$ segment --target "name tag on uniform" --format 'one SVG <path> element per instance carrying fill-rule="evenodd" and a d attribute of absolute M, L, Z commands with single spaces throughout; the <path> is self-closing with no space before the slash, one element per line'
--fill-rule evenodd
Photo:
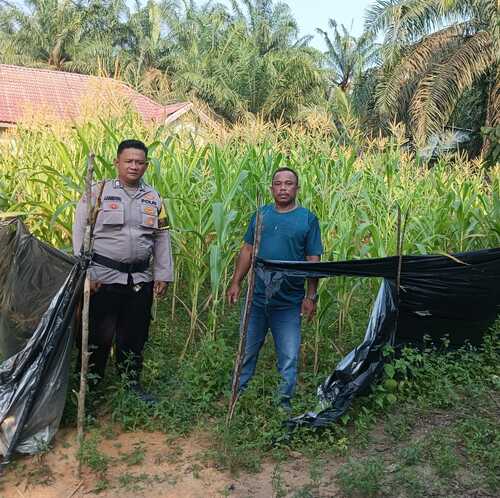
<path fill-rule="evenodd" d="M 145 204 L 151 205 L 156 207 L 157 206 L 157 202 L 155 200 L 145 199 L 147 198 L 142 198 L 141 201 L 144 205 Z"/>

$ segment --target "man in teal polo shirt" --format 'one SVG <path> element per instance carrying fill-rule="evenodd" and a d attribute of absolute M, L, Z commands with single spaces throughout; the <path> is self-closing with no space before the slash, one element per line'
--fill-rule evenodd
<path fill-rule="evenodd" d="M 282 379 L 279 390 L 281 406 L 288 411 L 291 407 L 290 402 L 297 380 L 297 371 L 301 338 L 301 316 L 311 319 L 315 313 L 317 297 L 317 279 L 308 279 L 307 293 L 304 288 L 304 279 L 299 277 L 285 277 L 278 291 L 271 298 L 266 298 L 264 282 L 257 276 L 249 322 L 245 353 L 240 378 L 240 391 L 244 390 L 254 373 L 259 352 L 264 342 L 268 330 L 271 329 L 276 349 L 278 370 Z M 317 217 L 309 210 L 298 205 L 296 201 L 299 184 L 297 173 L 289 168 L 280 168 L 273 175 L 270 189 L 275 202 L 261 208 L 262 220 L 262 231 L 258 256 L 262 259 L 292 261 L 319 261 L 323 251 Z M 256 218 L 254 214 L 248 227 L 227 296 L 230 304 L 236 303 L 240 294 L 242 281 L 250 268 Z"/>

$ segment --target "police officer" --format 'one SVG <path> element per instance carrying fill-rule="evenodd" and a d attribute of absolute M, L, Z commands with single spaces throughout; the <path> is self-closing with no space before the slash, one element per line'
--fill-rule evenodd
<path fill-rule="evenodd" d="M 89 267 L 91 286 L 90 314 L 89 319 L 90 371 L 102 378 L 113 341 L 115 338 L 117 367 L 120 374 L 126 374 L 131 388 L 142 401 L 154 404 L 155 398 L 143 390 L 139 382 L 143 359 L 143 349 L 148 336 L 153 295 L 160 297 L 164 295 L 168 282 L 173 281 L 173 267 L 170 236 L 167 226 L 165 209 L 158 193 L 141 180 L 148 166 L 148 148 L 139 140 L 125 140 L 119 144 L 114 163 L 118 174 L 116 179 L 98 183 L 93 187 L 92 194 L 99 208 L 94 230 L 94 240 L 92 261 Z M 76 255 L 80 254 L 82 246 L 87 218 L 86 196 L 78 203 L 73 230 L 73 248 Z"/>

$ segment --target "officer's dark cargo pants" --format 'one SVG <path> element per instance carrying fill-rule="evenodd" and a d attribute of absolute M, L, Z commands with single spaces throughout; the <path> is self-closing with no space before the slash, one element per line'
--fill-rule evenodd
<path fill-rule="evenodd" d="M 116 361 L 119 374 L 126 373 L 131 381 L 139 381 L 143 360 L 143 349 L 148 336 L 151 314 L 151 308 L 153 296 L 153 282 L 141 284 L 141 289 L 136 292 L 131 285 L 111 284 L 101 286 L 97 292 L 93 294 L 90 301 L 89 326 L 90 373 L 95 374 L 103 378 L 106 365 L 114 338 L 116 345 Z"/>

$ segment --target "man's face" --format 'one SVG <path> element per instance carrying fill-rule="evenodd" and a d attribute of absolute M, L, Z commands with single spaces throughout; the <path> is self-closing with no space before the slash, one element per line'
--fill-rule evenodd
<path fill-rule="evenodd" d="M 287 206 L 294 203 L 297 193 L 299 187 L 295 175 L 289 171 L 281 171 L 274 176 L 271 187 L 271 192 L 277 205 Z"/>
<path fill-rule="evenodd" d="M 131 148 L 125 148 L 114 161 L 118 173 L 118 177 L 122 183 L 130 186 L 134 186 L 138 185 L 147 168 L 148 165 L 144 151 L 139 149 Z"/>

